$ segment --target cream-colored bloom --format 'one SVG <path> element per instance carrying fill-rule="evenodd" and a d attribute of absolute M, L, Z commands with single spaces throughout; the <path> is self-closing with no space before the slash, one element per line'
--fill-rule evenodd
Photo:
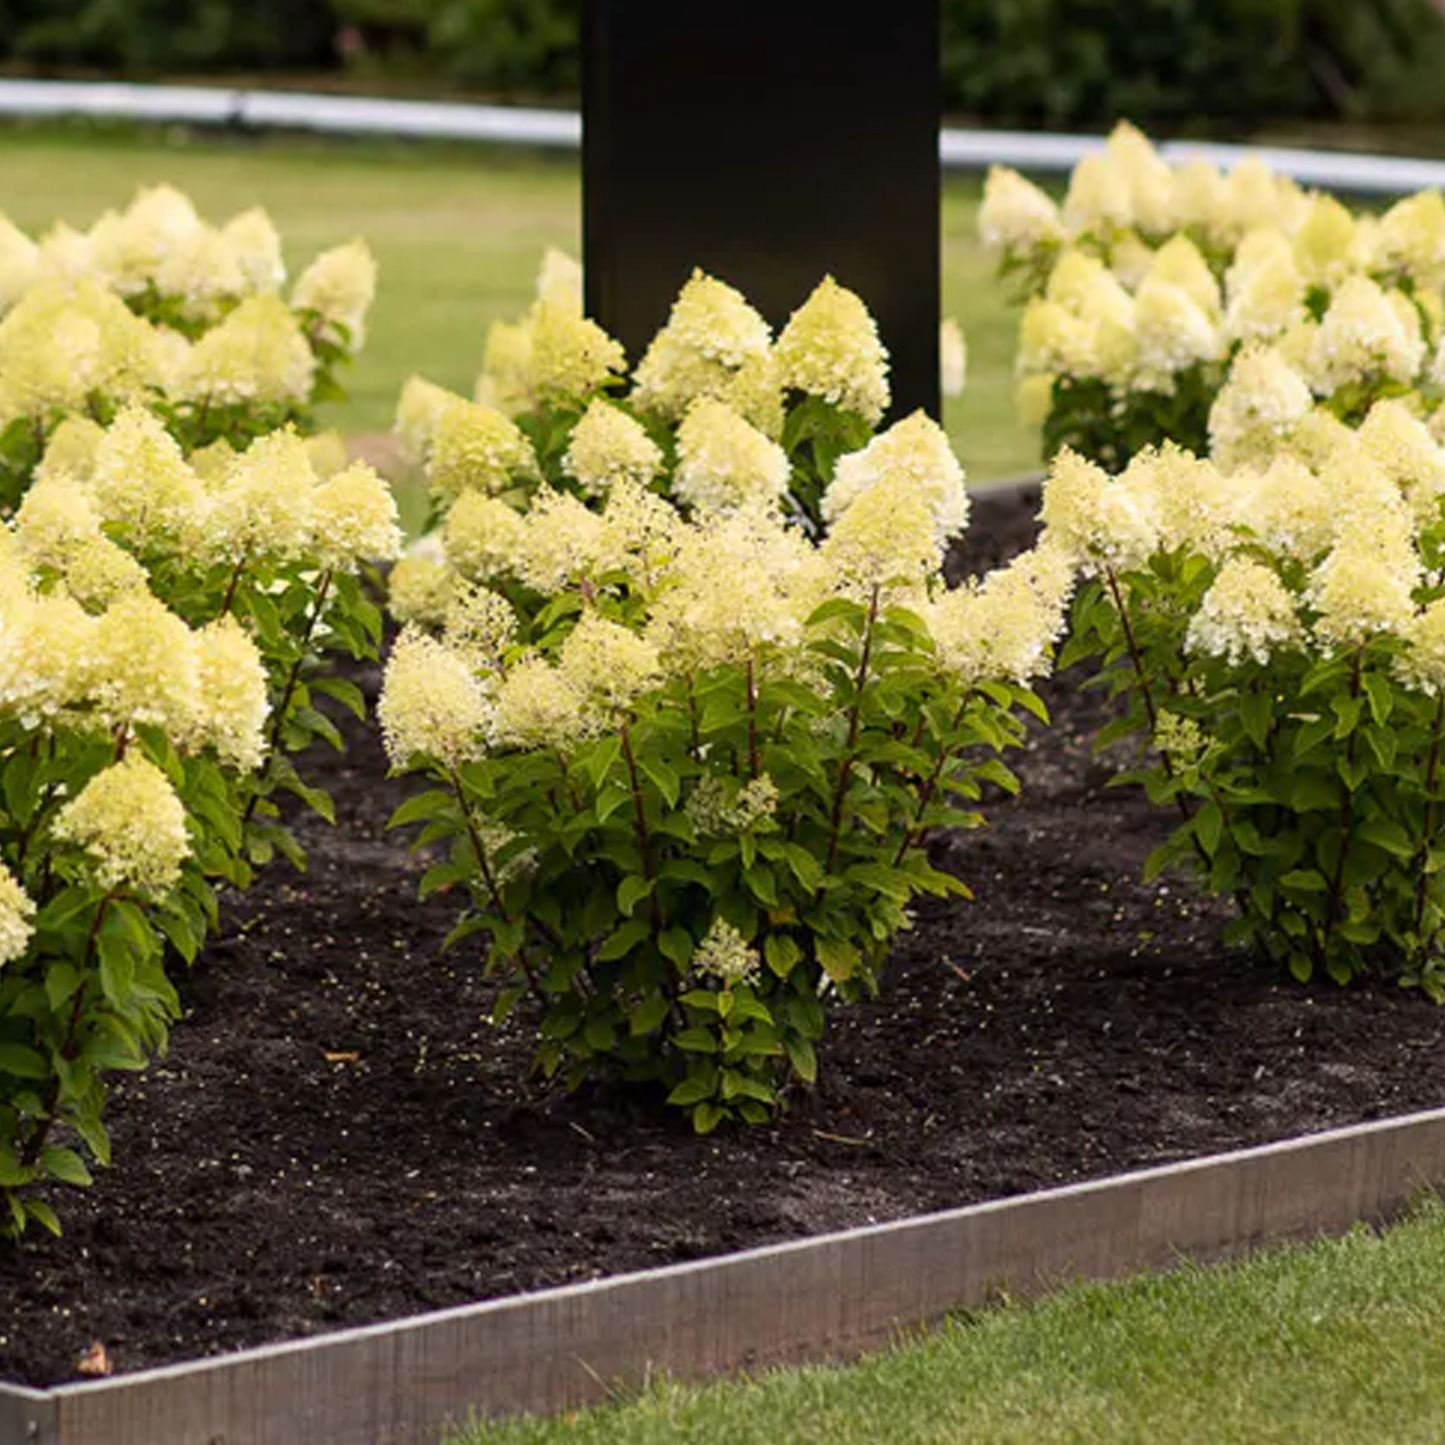
<path fill-rule="evenodd" d="M 103 535 L 97 535 L 83 541 L 70 552 L 60 573 L 60 581 L 71 596 L 92 612 L 102 610 L 124 597 L 141 594 L 149 590 L 149 577 L 143 566 L 130 554 Z"/>
<path fill-rule="evenodd" d="M 1225 275 L 1225 330 L 1234 340 L 1272 339 L 1304 319 L 1305 283 L 1298 266 L 1291 241 L 1274 225 L 1251 230 L 1242 238 Z"/>
<path fill-rule="evenodd" d="M 100 518 L 92 507 L 85 490 L 68 474 L 51 470 L 46 477 L 35 482 L 23 498 L 14 518 L 14 528 L 26 560 L 32 568 L 41 567 L 63 570 L 77 549 L 85 543 L 100 538 Z"/>
<path fill-rule="evenodd" d="M 336 429 L 330 429 L 309 435 L 305 439 L 309 455 L 316 475 L 323 479 L 331 478 L 346 470 L 351 461 L 345 439 Z"/>
<path fill-rule="evenodd" d="M 1113 156 L 1104 151 L 1085 155 L 1073 168 L 1062 209 L 1063 222 L 1071 234 L 1107 235 L 1111 231 L 1128 229 L 1134 222 L 1133 198 L 1128 178 L 1122 173 Z"/>
<path fill-rule="evenodd" d="M 567 305 L 538 301 L 530 313 L 530 340 L 529 391 L 534 404 L 546 407 L 579 406 L 625 370 L 624 348 L 598 325 Z"/>
<path fill-rule="evenodd" d="M 1413 308 L 1402 309 L 1393 304 L 1389 295 L 1370 279 L 1358 275 L 1349 277 L 1336 292 L 1320 324 L 1311 356 L 1312 382 L 1318 394 L 1326 395 L 1347 385 L 1389 379 L 1404 382 L 1413 380 L 1424 361 L 1425 347 Z"/>
<path fill-rule="evenodd" d="M 8 868 L 0 863 L 0 967 L 24 955 L 33 934 L 33 919 L 36 909 L 34 902 Z"/>
<path fill-rule="evenodd" d="M 1407 646 L 1394 660 L 1394 670 L 1397 677 L 1407 685 L 1433 697 L 1438 697 L 1445 688 L 1445 598 L 1434 602 L 1409 620 L 1401 631 Z"/>
<path fill-rule="evenodd" d="M 382 691 L 377 710 L 385 747 L 394 767 L 405 769 L 420 758 L 433 758 L 452 770 L 480 756 L 493 727 L 494 711 L 465 658 L 433 638 L 408 625 L 395 642 L 386 665 Z"/>
<path fill-rule="evenodd" d="M 568 752 L 579 742 L 595 734 L 604 720 L 595 712 L 589 713 L 584 695 L 558 668 L 539 656 L 524 659 L 504 675 L 496 689 L 494 730 L 497 747 L 505 749 L 545 748 Z"/>
<path fill-rule="evenodd" d="M 677 431 L 678 464 L 672 486 L 679 501 L 698 511 L 732 511 L 744 506 L 778 506 L 787 490 L 791 474 L 791 463 L 782 448 L 721 402 L 703 397 L 691 404 Z"/>
<path fill-rule="evenodd" d="M 123 296 L 140 294 L 152 283 L 165 260 L 203 226 L 188 198 L 167 184 L 139 190 L 125 213 L 107 212 L 92 226 L 88 236 L 91 265 L 95 273 L 108 288 Z"/>
<path fill-rule="evenodd" d="M 387 604 L 389 613 L 400 622 L 439 627 L 444 623 L 456 583 L 455 575 L 449 566 L 440 540 L 433 534 L 417 540 L 396 563 L 389 574 Z"/>
<path fill-rule="evenodd" d="M 74 598 L 57 592 L 27 602 L 20 596 L 7 597 L 0 649 L 0 707 L 17 717 L 25 728 L 34 728 L 86 702 L 97 667 L 95 643 L 99 624 Z"/>
<path fill-rule="evenodd" d="M 1379 465 L 1390 480 L 1401 488 L 1411 508 L 1418 526 L 1428 526 L 1441 519 L 1440 503 L 1445 494 L 1445 452 L 1428 427 L 1404 401 L 1386 400 L 1374 404 L 1356 434 L 1362 452 Z"/>
<path fill-rule="evenodd" d="M 473 398 L 478 404 L 493 408 L 512 418 L 532 409 L 536 404 L 532 389 L 533 321 L 531 312 L 515 323 L 498 319 L 489 326 L 481 371 L 475 382 Z"/>
<path fill-rule="evenodd" d="M 1409 279 L 1423 291 L 1437 291 L 1445 282 L 1445 201 L 1437 190 L 1419 192 L 1396 203 L 1382 217 L 1374 238 L 1375 266 Z"/>
<path fill-rule="evenodd" d="M 547 305 L 567 308 L 580 315 L 583 310 L 583 272 L 581 264 L 573 257 L 555 247 L 547 247 L 544 252 L 539 268 L 535 289 L 537 299 Z"/>
<path fill-rule="evenodd" d="M 988 171 L 978 218 L 979 235 L 984 245 L 1008 258 L 1024 259 L 1045 251 L 1063 239 L 1063 227 L 1058 206 L 1049 196 L 1011 168 L 994 165 Z"/>
<path fill-rule="evenodd" d="M 426 464 L 440 419 L 445 411 L 455 403 L 462 403 L 465 399 L 413 373 L 405 382 L 400 392 L 393 430 L 399 441 L 403 458 L 409 467 L 418 468 Z"/>
<path fill-rule="evenodd" d="M 192 636 L 196 660 L 196 686 L 191 701 L 191 718 L 184 741 L 192 748 L 211 748 L 226 762 L 245 771 L 257 769 L 265 759 L 265 727 L 270 709 L 267 674 L 255 643 L 235 619 L 227 614 L 206 625 Z"/>
<path fill-rule="evenodd" d="M 684 811 L 700 837 L 734 836 L 750 831 L 760 823 L 775 816 L 779 793 L 776 783 L 766 772 L 740 786 L 735 779 L 709 775 L 700 777 L 684 805 Z"/>
<path fill-rule="evenodd" d="M 616 406 L 599 397 L 592 400 L 572 431 L 567 449 L 562 458 L 562 468 L 590 496 L 605 496 L 621 479 L 645 486 L 656 476 L 663 463 L 663 452 L 639 423 Z"/>
<path fill-rule="evenodd" d="M 355 239 L 317 256 L 299 277 L 292 292 L 291 306 L 294 311 L 314 314 L 322 339 L 353 352 L 359 350 L 365 342 L 367 317 L 375 294 L 377 266 L 369 247 L 362 239 Z"/>
<path fill-rule="evenodd" d="M 1219 465 L 1227 470 L 1250 464 L 1266 464 L 1297 425 L 1311 410 L 1314 402 L 1306 382 L 1275 349 L 1251 342 L 1240 349 L 1211 407 L 1208 421 L 1211 449 Z"/>
<path fill-rule="evenodd" d="M 446 646 L 463 659 L 473 671 L 499 673 L 503 670 L 507 655 L 518 639 L 518 619 L 512 605 L 504 596 L 485 587 L 464 583 L 451 588 L 445 604 L 443 618 L 443 640 Z"/>
<path fill-rule="evenodd" d="M 164 893 L 179 881 L 181 866 L 190 853 L 184 807 L 164 773 L 134 749 L 121 760 L 93 776 L 76 797 L 61 809 L 52 827 L 56 838 L 80 846 L 90 855 L 97 883 L 107 889 L 133 889 L 147 893 Z"/>
<path fill-rule="evenodd" d="M 597 575 L 602 552 L 602 523 L 600 517 L 574 496 L 543 486 L 534 496 L 510 560 L 515 575 L 544 596 L 551 596 L 568 586 Z"/>
<path fill-rule="evenodd" d="M 400 556 L 403 539 L 398 520 L 396 501 L 387 483 L 367 464 L 359 461 L 314 487 L 311 499 L 311 521 L 318 560 L 325 566 L 353 571 L 364 562 L 387 562 Z"/>
<path fill-rule="evenodd" d="M 655 336 L 635 371 L 633 399 L 640 409 L 667 418 L 679 418 L 691 402 L 700 397 L 723 398 L 741 369 L 768 357 L 772 333 L 766 321 L 734 287 L 696 270 L 675 300 L 665 327 Z"/>
<path fill-rule="evenodd" d="M 141 551 L 171 546 L 194 522 L 205 491 L 162 421 L 142 406 L 130 406 L 119 413 L 96 446 L 89 485 L 98 511 L 105 521 L 118 524 Z"/>
<path fill-rule="evenodd" d="M 930 581 L 940 572 L 943 551 L 937 524 L 928 499 L 911 477 L 899 471 L 885 472 L 874 484 L 861 491 L 833 522 L 820 551 L 824 561 L 836 569 L 842 591 L 865 597 L 878 592 L 885 601 L 921 602 Z"/>
<path fill-rule="evenodd" d="M 0 213 L 0 315 L 8 310 L 38 278 L 40 266 L 40 248 L 5 216 Z"/>
<path fill-rule="evenodd" d="M 1247 656 L 1263 667 L 1278 648 L 1295 645 L 1302 637 L 1294 600 L 1275 572 L 1257 561 L 1234 557 L 1223 564 L 1190 622 L 1186 636 L 1186 648 L 1222 658 L 1235 667 Z"/>
<path fill-rule="evenodd" d="M 727 662 L 742 662 L 763 648 L 794 652 L 803 642 L 805 621 L 828 594 L 831 577 L 829 567 L 808 540 L 767 514 L 739 512 L 678 531 L 675 554 L 652 608 L 647 633 L 665 667 L 679 675 Z"/>
<path fill-rule="evenodd" d="M 130 311 L 120 298 L 103 290 L 90 278 L 71 286 L 49 283 L 36 285 L 0 320 L 0 413 L 6 420 L 20 416 L 44 418 L 55 412 L 85 411 L 95 394 L 119 403 L 139 395 L 157 382 L 161 374 L 161 350 L 156 329 Z"/>
<path fill-rule="evenodd" d="M 237 457 L 221 485 L 211 495 L 204 519 L 204 545 L 211 557 L 236 562 L 253 555 L 287 559 L 308 555 L 313 542 L 313 515 L 317 480 L 305 440 L 288 428 L 259 438 Z"/>
<path fill-rule="evenodd" d="M 1195 457 L 1170 441 L 1161 446 L 1145 448 L 1132 459 L 1116 483 L 1132 496 L 1138 511 L 1157 520 L 1160 547 L 1166 550 L 1185 549 L 1218 558 L 1233 542 L 1233 528 L 1239 513 L 1242 489 L 1234 478 L 1226 477 L 1211 460 Z"/>
<path fill-rule="evenodd" d="M 1172 173 L 1171 206 L 1175 225 L 1206 233 L 1213 229 L 1214 220 L 1221 208 L 1225 187 L 1224 177 L 1216 165 L 1202 158 L 1192 158 L 1174 168 Z"/>
<path fill-rule="evenodd" d="M 720 915 L 715 915 L 704 938 L 699 942 L 692 956 L 691 966 L 695 973 L 715 978 L 727 989 L 756 979 L 760 971 L 761 961 L 757 950 L 750 946 L 735 927 Z"/>
<path fill-rule="evenodd" d="M 96 453 L 105 434 L 105 428 L 87 416 L 72 414 L 64 418 L 50 434 L 44 451 L 35 469 L 35 477 L 40 481 L 55 473 L 63 474 L 79 482 L 87 482 L 93 472 Z"/>
<path fill-rule="evenodd" d="M 179 739 L 185 737 L 193 723 L 199 688 L 198 660 L 192 633 L 183 620 L 150 593 L 120 597 L 99 618 L 93 636 L 94 673 L 90 692 L 99 718 L 111 732 L 146 725 L 158 726 Z"/>
<path fill-rule="evenodd" d="M 888 354 L 879 337 L 875 322 L 858 296 L 827 275 L 801 307 L 792 314 L 775 347 L 783 387 L 818 396 L 843 410 L 858 412 L 871 425 L 877 425 L 889 403 Z"/>
<path fill-rule="evenodd" d="M 1317 613 L 1313 629 L 1316 637 L 1326 646 L 1358 646 L 1375 633 L 1403 634 L 1408 630 L 1415 611 L 1410 593 L 1418 575 L 1418 566 L 1412 571 L 1402 571 L 1373 546 L 1356 544 L 1350 538 L 1342 538 L 1311 575 L 1306 597 Z"/>
<path fill-rule="evenodd" d="M 1263 472 L 1248 478 L 1248 498 L 1240 506 L 1240 520 L 1254 538 L 1280 556 L 1313 565 L 1332 544 L 1335 533 L 1335 520 L 1330 491 L 1304 462 L 1290 455 L 1278 455 Z"/>
<path fill-rule="evenodd" d="M 939 341 L 940 363 L 940 392 L 944 398 L 961 396 L 965 388 L 967 373 L 967 348 L 963 330 L 955 317 L 945 317 L 940 324 Z"/>
<path fill-rule="evenodd" d="M 630 708 L 636 698 L 660 681 L 662 676 L 656 646 L 620 624 L 603 618 L 591 611 L 583 614 L 558 651 L 557 664 L 560 674 L 577 690 L 589 711 L 600 709 L 612 716 Z"/>
<path fill-rule="evenodd" d="M 1172 392 L 1179 374 L 1196 365 L 1220 359 L 1224 342 L 1216 326 L 1186 291 L 1168 283 L 1151 279 L 1145 281 L 1135 298 L 1134 314 L 1137 345 L 1134 381 L 1140 390 Z"/>
<path fill-rule="evenodd" d="M 1177 224 L 1173 198 L 1173 176 L 1169 165 L 1161 158 L 1148 138 L 1136 127 L 1125 120 L 1114 126 L 1106 142 L 1105 153 L 1116 174 L 1121 177 L 1128 194 L 1131 223 L 1147 235 L 1160 236 L 1173 231 Z"/>
<path fill-rule="evenodd" d="M 443 528 L 445 555 L 461 576 L 474 581 L 485 581 L 511 575 L 525 542 L 526 525 L 521 515 L 507 503 L 480 492 L 469 491 L 462 494 L 447 514 Z"/>
<path fill-rule="evenodd" d="M 632 480 L 621 480 L 614 484 L 604 505 L 597 552 L 605 568 L 626 573 L 633 588 L 653 593 L 691 530 L 674 504 Z"/>
<path fill-rule="evenodd" d="M 1159 520 L 1152 508 L 1149 494 L 1118 484 L 1101 469 L 1066 446 L 1054 458 L 1044 486 L 1040 516 L 1044 526 L 1044 537 L 1078 559 L 1081 569 L 1088 575 L 1107 567 L 1118 573 L 1139 566 L 1159 547 Z"/>
<path fill-rule="evenodd" d="M 309 400 L 316 372 L 316 359 L 294 315 L 275 294 L 259 294 L 245 298 L 216 326 L 195 342 L 172 384 L 171 393 L 176 399 L 212 406 L 299 404 Z"/>
<path fill-rule="evenodd" d="M 964 473 L 942 428 L 920 409 L 876 436 L 862 450 L 839 457 L 833 477 L 822 497 L 821 514 L 831 527 L 862 494 L 886 478 L 899 477 L 925 501 L 934 522 L 936 539 L 941 546 L 966 526 L 970 502 L 964 486 Z"/>
<path fill-rule="evenodd" d="M 1355 218 L 1337 199 L 1319 192 L 1310 198 L 1301 224 L 1293 236 L 1294 255 L 1305 283 L 1333 289 L 1348 276 L 1360 270 L 1365 259 L 1358 244 Z"/>
<path fill-rule="evenodd" d="M 447 403 L 440 411 L 431 440 L 427 472 L 433 495 L 446 502 L 472 489 L 496 495 L 541 475 L 534 451 L 525 434 L 506 416 L 492 408 L 460 399 Z"/>
<path fill-rule="evenodd" d="M 260 292 L 277 292 L 286 280 L 286 271 L 282 255 L 280 239 L 268 214 L 263 208 L 253 207 L 234 216 L 224 224 L 220 232 L 222 242 L 250 290 Z"/>
<path fill-rule="evenodd" d="M 210 322 L 218 316 L 226 304 L 248 291 L 247 279 L 219 232 L 210 226 L 200 226 L 176 245 L 162 260 L 156 270 L 153 283 L 158 291 L 178 307 L 183 316 L 193 321 Z"/>
<path fill-rule="evenodd" d="M 1021 684 L 1047 670 L 1051 649 L 1062 634 L 1075 579 L 1073 557 L 1055 542 L 1046 540 L 1033 549 L 1019 554 L 1006 566 L 991 572 L 985 579 L 945 592 L 927 614 L 940 665 L 969 682 L 1007 679 Z"/>
<path fill-rule="evenodd" d="M 1271 171 L 1265 163 L 1256 157 L 1249 157 L 1230 172 L 1224 183 L 1217 208 L 1207 224 L 1215 240 L 1226 247 L 1232 247 L 1249 231 L 1260 227 L 1276 225 L 1290 232 L 1296 227 L 1301 212 L 1307 203 L 1294 182 Z"/>
<path fill-rule="evenodd" d="M 1186 293 L 1203 314 L 1212 321 L 1217 321 L 1221 311 L 1222 299 L 1219 285 L 1206 260 L 1193 241 L 1181 233 L 1171 237 L 1152 257 L 1145 279 L 1174 286 Z"/>

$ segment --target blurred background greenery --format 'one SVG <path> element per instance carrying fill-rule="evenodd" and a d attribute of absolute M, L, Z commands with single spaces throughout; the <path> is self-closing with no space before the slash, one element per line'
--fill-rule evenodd
<path fill-rule="evenodd" d="M 1100 128 L 1124 116 L 1155 131 L 1240 133 L 1274 122 L 1304 120 L 1428 124 L 1445 121 L 1445 18 L 1430 0 L 1066 0 L 942 0 L 942 92 L 948 113 L 989 124 Z M 284 71 L 310 83 L 363 83 L 371 89 L 454 90 L 514 99 L 575 101 L 579 76 L 579 0 L 0 0 L 0 66 L 11 72 L 76 74 L 87 70 L 145 78 Z"/>

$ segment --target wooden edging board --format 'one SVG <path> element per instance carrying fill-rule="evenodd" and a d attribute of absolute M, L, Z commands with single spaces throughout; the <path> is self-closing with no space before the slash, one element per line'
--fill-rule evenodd
<path fill-rule="evenodd" d="M 735 1254 L 493 1301 L 186 1364 L 40 1392 L 0 1385 L 0 1445 L 431 1445 L 471 1413 L 552 1412 L 593 1400 L 657 1374 L 694 1378 L 782 1363 L 845 1358 L 886 1343 L 899 1332 L 1006 1294 L 1023 1297 L 1071 1279 L 1111 1277 L 1169 1265 L 1182 1257 L 1207 1261 L 1273 1241 L 1341 1232 L 1356 1221 L 1383 1221 L 1418 1193 L 1445 1182 L 1445 1108 L 1022 1196 Z"/>

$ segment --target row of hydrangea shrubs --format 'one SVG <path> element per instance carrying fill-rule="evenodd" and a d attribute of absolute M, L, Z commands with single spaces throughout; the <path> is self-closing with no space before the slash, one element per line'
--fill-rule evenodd
<path fill-rule="evenodd" d="M 576 264 L 550 254 L 526 316 L 493 328 L 473 397 L 413 377 L 397 405 L 400 448 L 433 500 L 428 534 L 404 554 L 388 487 L 312 422 L 363 335 L 375 270 L 359 242 L 318 257 L 288 290 L 278 238 L 258 211 L 213 228 L 173 191 L 153 190 L 83 234 L 61 229 L 38 241 L 0 225 L 0 479 L 7 518 L 0 545 L 0 1229 L 57 1224 L 44 1187 L 106 1161 L 104 1075 L 151 1059 L 177 1013 L 170 963 L 195 958 L 216 918 L 216 887 L 242 888 L 278 854 L 304 862 L 282 818 L 283 792 L 328 815 L 330 801 L 304 778 L 306 747 L 340 738 L 321 696 L 361 712 L 361 697 L 329 661 L 378 655 L 382 572 L 395 620 L 378 720 L 394 770 L 417 781 L 394 820 L 428 856 L 422 889 L 461 900 L 450 942 L 497 979 L 497 1013 L 526 1009 L 546 1076 L 637 1080 L 707 1129 L 769 1118 L 813 1078 L 829 1009 L 880 989 L 888 950 L 920 895 L 968 895 L 927 857 L 936 830 L 978 825 L 985 788 L 1017 786 L 1002 758 L 1044 710 L 1029 685 L 1054 662 L 1079 663 L 1122 700 L 1110 737 L 1140 734 L 1136 776 L 1177 823 L 1149 868 L 1180 867 L 1239 905 L 1233 935 L 1299 977 L 1387 974 L 1440 995 L 1445 721 L 1445 452 L 1437 440 L 1445 205 L 1430 195 L 1363 217 L 1246 163 L 1230 174 L 1165 164 L 1140 133 L 1122 127 L 1074 176 L 1062 205 L 1010 172 L 989 177 L 980 224 L 1021 294 L 1020 392 L 1043 421 L 1049 466 L 1039 544 L 982 578 L 949 589 L 942 561 L 969 517 L 963 473 L 940 426 L 920 413 L 889 423 L 888 359 L 863 301 L 827 277 L 778 332 L 724 280 L 695 273 L 636 365 L 584 312 Z"/>

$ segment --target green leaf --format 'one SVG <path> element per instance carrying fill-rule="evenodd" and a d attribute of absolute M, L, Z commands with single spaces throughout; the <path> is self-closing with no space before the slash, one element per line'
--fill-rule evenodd
<path fill-rule="evenodd" d="M 647 920 L 629 919 L 621 924 L 604 940 L 597 953 L 598 962 L 614 961 L 627 955 L 651 934 L 651 925 Z"/>
<path fill-rule="evenodd" d="M 1207 854 L 1212 857 L 1217 851 L 1223 832 L 1223 815 L 1217 804 L 1211 800 L 1205 802 L 1194 815 L 1193 822 L 1194 833 Z"/>
<path fill-rule="evenodd" d="M 784 1040 L 785 1051 L 794 1073 L 805 1082 L 811 1084 L 817 1080 L 817 1064 L 816 1053 L 813 1046 L 807 1039 L 789 1037 Z"/>
<path fill-rule="evenodd" d="M 861 954 L 856 946 L 847 941 L 818 937 L 815 941 L 815 950 L 820 964 L 829 978 L 836 982 L 846 982 L 856 971 L 861 963 Z"/>
<path fill-rule="evenodd" d="M 23 1208 L 26 1215 L 56 1238 L 62 1236 L 62 1228 L 58 1217 L 53 1208 L 45 1201 L 33 1198 L 28 1198 L 23 1201 Z"/>
<path fill-rule="evenodd" d="M 770 971 L 780 978 L 786 978 L 802 957 L 802 950 L 793 938 L 785 934 L 770 934 L 764 938 L 763 949 L 764 959 Z"/>
<path fill-rule="evenodd" d="M 93 1182 L 92 1175 L 80 1156 L 71 1149 L 59 1147 L 48 1147 L 42 1151 L 40 1162 L 45 1174 L 59 1182 L 79 1187 L 89 1187 Z"/>
<path fill-rule="evenodd" d="M 418 822 L 429 821 L 445 813 L 456 811 L 456 804 L 452 792 L 442 789 L 431 789 L 409 799 L 403 803 L 393 812 L 386 825 L 388 829 L 399 827 Z"/>
<path fill-rule="evenodd" d="M 711 1077 L 700 1075 L 688 1077 L 677 1084 L 667 1096 L 666 1101 L 670 1105 L 692 1106 L 712 1097 L 716 1089 L 716 1083 Z"/>
<path fill-rule="evenodd" d="M 719 1105 L 709 1101 L 705 1101 L 698 1104 L 691 1114 L 695 1132 L 700 1135 L 710 1133 L 727 1115 L 726 1109 Z"/>
<path fill-rule="evenodd" d="M 617 887 L 616 898 L 618 911 L 625 917 L 630 917 L 637 903 L 652 894 L 655 886 L 655 880 L 645 878 L 639 875 L 629 875 Z"/>
<path fill-rule="evenodd" d="M 658 994 L 645 999 L 633 1007 L 629 1012 L 629 1032 L 635 1038 L 651 1033 L 657 1029 L 667 1017 L 669 1010 L 669 1002 L 663 995 Z"/>
<path fill-rule="evenodd" d="M 1376 724 L 1383 726 L 1388 720 L 1394 706 L 1394 694 L 1388 679 L 1381 673 L 1366 673 L 1363 678 L 1363 687 L 1368 700 L 1372 716 Z"/>
<path fill-rule="evenodd" d="M 32 1048 L 16 1043 L 0 1043 L 0 1071 L 20 1078 L 43 1079 L 50 1077 L 50 1070 L 43 1056 Z"/>
<path fill-rule="evenodd" d="M 717 1038 L 711 1029 L 699 1026 L 683 1030 L 674 1036 L 673 1042 L 677 1048 L 690 1052 L 713 1054 L 717 1053 L 719 1048 Z"/>
<path fill-rule="evenodd" d="M 862 884 L 896 902 L 905 903 L 910 899 L 914 891 L 913 880 L 907 872 L 878 863 L 864 863 L 850 866 L 844 874 L 845 878 Z"/>
<path fill-rule="evenodd" d="M 666 928 L 659 937 L 658 942 L 661 953 L 680 970 L 685 969 L 690 962 L 694 951 L 694 943 L 691 935 L 687 929 L 679 926 Z"/>
<path fill-rule="evenodd" d="M 603 735 L 579 760 L 595 789 L 600 789 L 608 773 L 621 754 L 622 742 L 619 733 Z"/>
<path fill-rule="evenodd" d="M 1380 848 L 1398 859 L 1408 860 L 1414 856 L 1414 848 L 1408 835 L 1400 824 L 1390 819 L 1377 816 L 1360 822 L 1357 832 L 1361 840 Z"/>
<path fill-rule="evenodd" d="M 639 769 L 656 787 L 670 808 L 676 807 L 680 791 L 680 780 L 676 771 L 661 759 L 644 753 L 638 760 Z"/>
<path fill-rule="evenodd" d="M 1255 746 L 1262 749 L 1265 745 L 1272 715 L 1273 701 L 1268 694 L 1261 692 L 1250 692 L 1241 696 L 1239 708 L 1240 719 L 1246 733 Z"/>

